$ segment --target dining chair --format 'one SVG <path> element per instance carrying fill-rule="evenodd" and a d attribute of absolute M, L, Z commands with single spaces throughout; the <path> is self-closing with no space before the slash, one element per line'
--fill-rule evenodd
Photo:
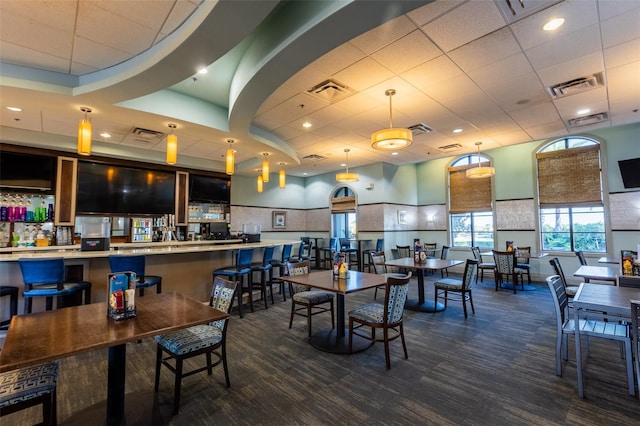
<path fill-rule="evenodd" d="M 495 270 L 495 290 L 498 291 L 498 288 L 504 284 L 508 283 L 510 275 L 512 277 L 513 289 L 515 295 L 517 284 L 520 282 L 524 291 L 524 277 L 523 279 L 524 270 L 520 268 L 516 267 L 516 259 L 514 251 L 498 251 L 494 250 L 493 254 L 496 267 Z"/>
<path fill-rule="evenodd" d="M 273 289 L 273 267 L 272 263 L 275 247 L 273 246 L 268 246 L 263 249 L 263 256 L 262 263 L 251 266 L 252 274 L 255 272 L 259 272 L 261 277 L 259 282 L 254 282 L 252 276 L 251 285 L 251 291 L 257 287 L 261 293 L 261 297 L 264 301 L 265 309 L 268 309 L 267 298 L 267 285 L 269 288 L 272 305 L 274 304 Z"/>
<path fill-rule="evenodd" d="M 467 259 L 462 279 L 444 278 L 439 280 L 434 283 L 435 290 L 434 297 L 434 306 L 436 306 L 439 298 L 444 300 L 445 309 L 449 300 L 457 300 L 462 302 L 464 317 L 467 318 L 467 311 L 466 302 L 469 300 L 473 315 L 475 312 L 472 295 L 472 290 L 471 286 L 477 272 L 478 261 Z M 453 297 L 450 293 L 454 293 Z"/>
<path fill-rule="evenodd" d="M 57 393 L 58 363 L 57 361 L 0 373 L 0 417 L 31 407 L 42 404 L 42 416 L 44 425 L 57 425 Z"/>
<path fill-rule="evenodd" d="M 443 260 L 447 260 L 449 255 L 450 250 L 450 246 L 443 245 L 442 248 L 440 259 Z M 443 268 L 445 269 L 441 269 L 441 276 L 443 279 L 446 272 L 447 277 L 449 276 L 448 272 L 448 268 Z"/>
<path fill-rule="evenodd" d="M 4 297 L 9 296 L 9 318 L 5 319 L 0 322 L 0 329 L 6 329 L 10 323 L 13 316 L 17 315 L 19 288 L 16 286 L 8 286 L 2 285 L 0 288 L 0 297 Z"/>
<path fill-rule="evenodd" d="M 423 246 L 423 250 L 429 258 L 430 257 L 435 257 L 435 253 L 437 248 L 437 243 L 424 243 Z"/>
<path fill-rule="evenodd" d="M 411 257 L 411 246 L 409 245 L 404 246 L 400 245 L 396 245 L 396 247 L 399 258 L 404 258 Z"/>
<path fill-rule="evenodd" d="M 527 275 L 528 284 L 531 284 L 531 277 L 530 272 L 531 264 L 530 266 L 531 247 L 518 247 L 516 251 L 516 267 L 524 270 Z"/>
<path fill-rule="evenodd" d="M 640 300 L 630 300 L 631 310 L 631 336 L 633 344 L 633 358 L 635 361 L 636 381 L 640 387 Z"/>
<path fill-rule="evenodd" d="M 406 274 L 399 273 L 395 267 L 390 267 L 386 265 L 385 266 L 386 258 L 384 251 L 370 251 L 370 256 L 374 270 L 374 274 L 383 275 L 387 278 L 390 276 L 399 277 L 404 277 Z M 375 287 L 374 300 L 377 299 L 377 293 L 379 289 L 384 290 L 387 284 Z"/>
<path fill-rule="evenodd" d="M 194 326 L 176 331 L 168 334 L 154 337 L 157 343 L 155 380 L 154 391 L 159 392 L 160 372 L 162 364 L 175 374 L 173 415 L 178 414 L 180 404 L 181 382 L 183 378 L 207 370 L 208 375 L 212 375 L 212 368 L 222 363 L 227 388 L 231 387 L 227 362 L 226 340 L 229 318 L 207 324 Z M 209 306 L 229 314 L 233 304 L 234 295 L 237 289 L 237 282 L 228 280 L 219 276 L 215 276 L 209 302 Z M 206 358 L 206 365 L 186 372 L 183 371 L 184 361 L 203 354 Z M 216 361 L 212 363 L 212 355 L 216 356 Z"/>
<path fill-rule="evenodd" d="M 476 274 L 476 285 L 478 281 L 478 276 L 480 276 L 481 283 L 484 279 L 484 271 L 486 270 L 491 271 L 494 275 L 495 279 L 495 274 L 496 264 L 493 262 L 488 262 L 484 261 L 481 251 L 479 247 L 473 246 L 471 249 L 475 259 L 478 261 L 478 272 L 480 272 Z"/>
<path fill-rule="evenodd" d="M 573 299 L 579 288 L 579 286 L 569 286 L 567 282 L 562 268 L 559 259 L 555 257 L 549 261 L 554 270 L 556 275 L 560 276 L 562 283 L 564 286 L 566 294 L 569 299 Z M 569 306 L 572 307 L 571 300 L 569 300 Z"/>
<path fill-rule="evenodd" d="M 568 337 L 575 334 L 574 320 L 569 313 L 569 309 L 568 296 L 561 278 L 558 274 L 546 278 L 547 283 L 553 298 L 556 317 L 556 346 L 555 350 L 556 368 L 556 376 L 562 376 L 562 360 L 568 360 Z"/>
<path fill-rule="evenodd" d="M 155 275 L 146 275 L 146 256 L 142 255 L 110 255 L 109 258 L 110 268 L 112 273 L 130 271 L 134 272 L 136 275 L 136 287 L 139 291 L 140 297 L 144 296 L 145 288 L 156 286 L 156 294 L 160 294 L 162 291 L 162 277 Z"/>
<path fill-rule="evenodd" d="M 307 320 L 308 336 L 311 337 L 312 333 L 312 316 L 325 312 L 330 311 L 331 315 L 332 330 L 335 326 L 334 309 L 334 293 L 320 290 L 314 290 L 308 286 L 293 283 L 289 282 L 290 297 L 292 301 L 289 328 L 290 330 L 292 327 L 294 315 L 305 316 Z M 310 269 L 310 263 L 309 260 L 297 263 L 288 263 L 286 275 L 291 276 L 304 275 L 309 273 Z M 323 306 L 328 303 L 329 307 Z"/>
<path fill-rule="evenodd" d="M 584 266 L 588 265 L 586 258 L 583 252 L 584 251 L 576 251 L 575 253 L 579 260 L 580 264 Z"/>
<path fill-rule="evenodd" d="M 85 304 L 91 304 L 91 282 L 86 281 L 72 282 L 65 282 L 65 267 L 63 258 L 37 259 L 18 259 L 23 278 L 24 286 L 23 294 L 25 315 L 32 312 L 32 299 L 38 297 L 46 297 L 46 310 L 51 310 L 53 306 L 53 297 L 57 298 L 56 308 L 60 308 L 69 305 L 69 298 L 72 296 L 78 296 L 83 293 Z"/>
<path fill-rule="evenodd" d="M 352 353 L 354 335 L 361 337 L 374 343 L 379 342 L 384 343 L 386 369 L 391 369 L 389 345 L 390 341 L 400 338 L 406 360 L 408 356 L 405 340 L 403 322 L 404 307 L 407 297 L 411 271 L 404 277 L 388 277 L 385 287 L 385 299 L 384 304 L 376 303 L 371 303 L 359 306 L 348 313 L 349 319 L 349 353 Z M 376 338 L 376 329 L 382 329 L 383 338 Z M 367 332 L 362 327 L 367 327 L 371 330 Z"/>
<path fill-rule="evenodd" d="M 251 312 L 254 312 L 253 304 L 252 285 L 252 271 L 251 267 L 254 248 L 244 248 L 237 250 L 236 256 L 235 265 L 217 269 L 212 272 L 212 276 L 214 284 L 217 276 L 222 276 L 237 282 L 240 283 L 236 288 L 238 303 L 239 318 L 243 318 L 243 297 L 244 287 L 243 285 L 244 277 L 247 277 L 247 286 L 249 303 Z"/>

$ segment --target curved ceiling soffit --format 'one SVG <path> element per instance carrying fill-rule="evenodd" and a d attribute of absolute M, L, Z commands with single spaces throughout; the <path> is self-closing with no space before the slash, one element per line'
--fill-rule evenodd
<path fill-rule="evenodd" d="M 268 24 L 260 27 L 254 37 L 254 41 L 245 53 L 239 64 L 231 84 L 229 99 L 229 128 L 232 133 L 249 132 L 248 137 L 283 152 L 299 164 L 300 162 L 295 151 L 283 141 L 274 135 L 251 124 L 256 113 L 264 101 L 279 87 L 299 71 L 322 55 L 361 34 L 427 3 L 432 0 L 402 2 L 361 2 L 339 3 L 293 2 L 273 17 Z M 278 32 L 274 33 L 272 28 L 278 28 Z M 337 27 L 342 31 L 333 31 Z"/>

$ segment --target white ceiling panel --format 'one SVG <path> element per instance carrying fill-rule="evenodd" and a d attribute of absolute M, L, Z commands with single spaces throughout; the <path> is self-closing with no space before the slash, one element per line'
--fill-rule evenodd
<path fill-rule="evenodd" d="M 390 70 L 398 74 L 415 67 L 442 54 L 442 51 L 438 48 L 419 30 L 415 30 L 407 35 L 372 54 L 371 57 Z"/>
<path fill-rule="evenodd" d="M 640 39 L 636 39 L 604 50 L 604 55 L 606 67 L 608 69 L 614 68 L 621 65 L 625 65 L 640 60 Z"/>
<path fill-rule="evenodd" d="M 355 38 L 350 42 L 359 49 L 369 55 L 403 37 L 416 29 L 416 25 L 405 15 L 391 20 Z"/>
<path fill-rule="evenodd" d="M 448 55 L 452 59 L 464 70 L 468 73 L 479 68 L 484 67 L 521 52 L 521 49 L 512 32 L 509 27 L 505 27 L 478 39 L 449 52 Z"/>
<path fill-rule="evenodd" d="M 546 87 L 551 86 L 578 78 L 604 71 L 603 57 L 601 52 L 595 52 L 590 54 L 547 67 L 538 70 L 538 75 Z"/>
<path fill-rule="evenodd" d="M 628 3 L 634 3 L 639 7 L 629 10 L 622 14 L 602 22 L 602 30 L 601 28 L 603 45 L 605 48 L 617 45 L 640 37 L 640 6 L 638 1 L 631 1 Z"/>
<path fill-rule="evenodd" d="M 578 30 L 564 37 L 554 39 L 550 41 L 526 50 L 526 54 L 535 69 L 542 69 L 593 53 L 600 51 L 602 47 L 599 32 L 597 24 L 589 27 Z"/>

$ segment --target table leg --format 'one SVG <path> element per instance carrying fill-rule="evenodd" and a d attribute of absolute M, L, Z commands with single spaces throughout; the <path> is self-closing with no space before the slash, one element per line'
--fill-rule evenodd
<path fill-rule="evenodd" d="M 108 364 L 108 378 L 107 401 L 107 425 L 112 426 L 124 424 L 125 396 L 126 354 L 126 344 L 109 347 Z"/>
<path fill-rule="evenodd" d="M 577 380 L 578 394 L 580 398 L 584 397 L 583 386 L 582 370 L 581 349 L 579 327 L 576 327 L 574 341 L 575 339 L 576 351 L 576 360 Z M 574 324 L 579 325 L 579 313 L 580 309 L 575 307 L 573 308 L 574 314 Z"/>
<path fill-rule="evenodd" d="M 429 301 L 425 300 L 424 281 L 424 271 L 419 269 L 415 271 L 417 276 L 418 286 L 418 300 L 412 299 L 408 299 L 405 304 L 405 309 L 414 311 L 427 312 L 439 312 L 445 310 L 444 304 L 440 303 L 435 303 L 429 299 Z"/>

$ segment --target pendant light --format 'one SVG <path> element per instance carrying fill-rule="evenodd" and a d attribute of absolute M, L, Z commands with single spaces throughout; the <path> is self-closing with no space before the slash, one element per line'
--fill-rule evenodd
<path fill-rule="evenodd" d="M 270 169 L 269 164 L 267 158 L 270 154 L 265 152 L 264 154 L 263 152 L 264 159 L 262 165 L 262 177 L 264 182 L 267 183 L 269 182 Z"/>
<path fill-rule="evenodd" d="M 395 89 L 389 89 L 384 92 L 389 98 L 389 128 L 380 130 L 372 134 L 371 139 L 371 145 L 374 149 L 383 150 L 389 150 L 393 151 L 405 148 L 412 144 L 412 132 L 406 128 L 394 128 L 392 121 L 392 96 L 396 94 Z"/>
<path fill-rule="evenodd" d="M 281 168 L 279 171 L 279 188 L 281 189 L 285 189 L 286 183 L 286 173 L 284 169 L 285 162 L 281 162 L 278 164 L 282 167 Z"/>
<path fill-rule="evenodd" d="M 491 167 L 481 167 L 480 150 L 480 145 L 483 143 L 479 141 L 474 143 L 478 148 L 478 154 L 477 152 L 478 160 L 478 167 L 471 168 L 466 170 L 466 176 L 469 178 L 478 179 L 491 177 L 495 175 L 495 168 Z"/>
<path fill-rule="evenodd" d="M 168 124 L 168 126 L 171 130 L 170 134 L 167 136 L 166 149 L 166 163 L 171 165 L 176 164 L 177 160 L 177 146 L 178 142 L 177 137 L 173 132 L 177 126 L 174 124 Z"/>
<path fill-rule="evenodd" d="M 258 193 L 262 193 L 264 184 L 263 177 L 260 169 L 258 169 L 257 184 L 257 191 Z"/>
<path fill-rule="evenodd" d="M 355 182 L 359 181 L 359 174 L 357 173 L 351 173 L 349 172 L 348 163 L 348 152 L 350 152 L 350 149 L 344 149 L 344 150 L 346 157 L 346 172 L 342 173 L 337 173 L 336 176 L 336 181 L 341 182 Z"/>
<path fill-rule="evenodd" d="M 77 153 L 81 155 L 89 156 L 91 153 L 92 131 L 92 125 L 87 115 L 92 112 L 91 108 L 85 107 L 81 107 L 80 109 L 84 114 L 84 118 L 79 123 L 78 130 Z"/>
<path fill-rule="evenodd" d="M 229 147 L 226 152 L 226 174 L 229 175 L 233 175 L 234 173 L 235 152 L 233 148 L 232 147 L 233 142 L 234 144 L 234 139 L 228 139 L 227 142 L 229 143 Z"/>

